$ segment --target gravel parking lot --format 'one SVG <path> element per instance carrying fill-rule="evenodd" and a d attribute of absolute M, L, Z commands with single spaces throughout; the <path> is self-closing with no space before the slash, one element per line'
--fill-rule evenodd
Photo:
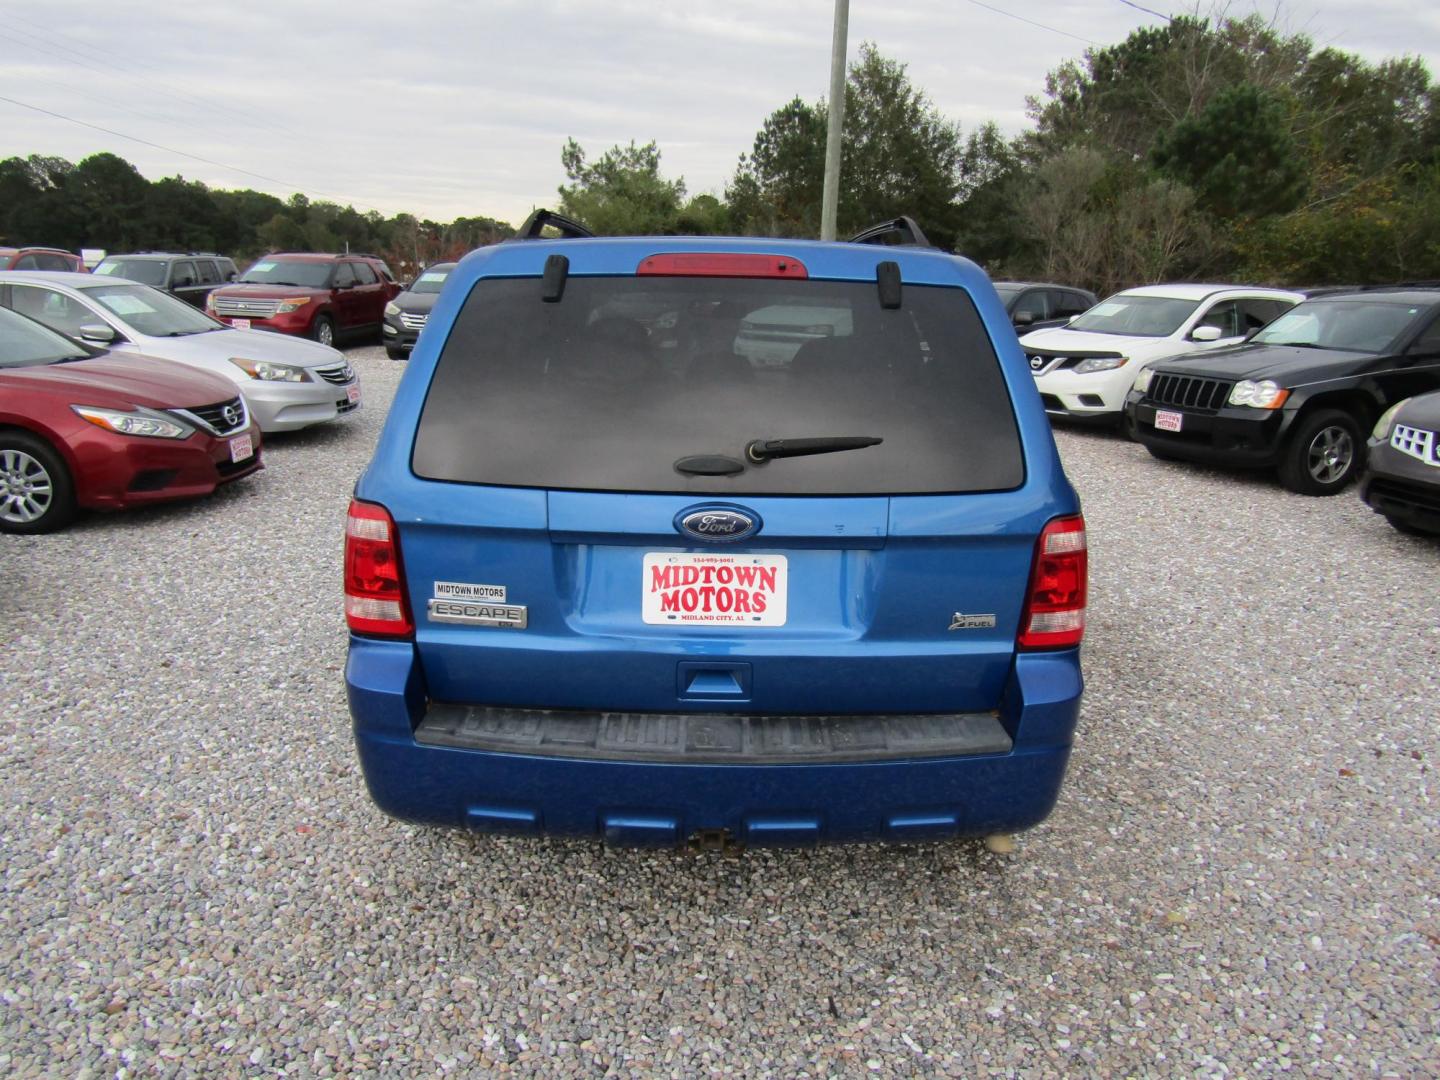
<path fill-rule="evenodd" d="M 368 801 L 353 755 L 341 673 L 345 650 L 339 571 L 344 509 L 402 367 L 371 347 L 349 352 L 364 376 L 368 406 L 353 422 L 268 440 L 266 471 L 198 503 L 85 520 L 55 537 L 0 537 L 1 724 L 0 1073 L 10 1076 L 561 1074 L 807 1076 L 839 1074 L 1434 1075 L 1440 1071 L 1440 871 L 1435 776 L 1440 670 L 1440 544 L 1399 536 L 1352 494 L 1318 501 L 1285 494 L 1272 480 L 1162 464 L 1112 435 L 1062 431 L 1061 448 L 1091 524 L 1092 594 L 1084 716 L 1067 786 L 1055 815 L 1004 858 L 972 844 L 748 854 L 742 858 L 608 851 L 590 843 L 505 841 L 411 828 L 385 819 Z"/>

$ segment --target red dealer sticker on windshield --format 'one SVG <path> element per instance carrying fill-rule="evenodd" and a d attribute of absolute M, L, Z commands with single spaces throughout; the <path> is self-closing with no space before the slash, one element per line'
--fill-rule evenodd
<path fill-rule="evenodd" d="M 734 625 L 741 626 L 784 626 L 787 615 L 788 565 L 785 555 L 646 553 L 643 560 L 642 617 L 646 624 Z"/>

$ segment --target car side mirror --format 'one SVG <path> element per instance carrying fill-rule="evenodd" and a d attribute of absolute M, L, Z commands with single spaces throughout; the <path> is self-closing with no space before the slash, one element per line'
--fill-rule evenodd
<path fill-rule="evenodd" d="M 1012 320 L 1015 326 L 1027 326 L 1031 324 L 1035 321 L 1035 316 L 1034 312 L 1027 310 L 1022 310 L 1014 313 Z"/>
<path fill-rule="evenodd" d="M 1199 342 L 1211 342 L 1219 340 L 1223 335 L 1222 330 L 1218 327 L 1211 325 L 1202 325 L 1195 328 L 1189 336 L 1193 340 Z"/>
<path fill-rule="evenodd" d="M 89 342 L 101 344 L 109 344 L 114 342 L 118 335 L 113 328 L 105 324 L 87 324 L 79 327 L 79 335 L 82 340 Z"/>

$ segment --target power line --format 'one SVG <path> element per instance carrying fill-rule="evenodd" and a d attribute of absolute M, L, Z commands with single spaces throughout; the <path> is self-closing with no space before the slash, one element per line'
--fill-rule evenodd
<path fill-rule="evenodd" d="M 979 0 L 967 0 L 972 4 L 1000 15 L 1020 21 L 1041 29 L 1092 45 L 1100 45 L 1096 41 L 1035 21 L 983 2 Z"/>
<path fill-rule="evenodd" d="M 0 95 L 2 101 L 113 136 L 196 161 L 272 183 L 296 192 L 304 193 L 305 189 L 287 181 L 257 173 L 169 147 L 94 124 L 15 99 Z M 338 194 L 311 189 L 314 193 L 360 206 L 384 214 L 381 209 Z"/>
<path fill-rule="evenodd" d="M 1138 10 L 1165 20 L 1168 22 L 1173 22 L 1173 16 L 1159 12 L 1128 0 L 1119 0 L 1121 3 Z"/>
<path fill-rule="evenodd" d="M 158 83 L 130 71 L 112 62 L 102 54 L 97 56 L 85 56 L 63 42 L 67 39 L 62 35 L 16 15 L 7 14 L 0 17 L 32 27 L 30 31 L 12 28 L 11 32 L 33 39 L 30 43 L 8 38 L 17 44 L 33 49 L 38 49 L 65 62 L 105 75 L 95 64 L 101 65 L 137 87 L 148 87 L 160 91 L 167 102 L 178 100 L 215 112 L 223 112 L 240 119 L 251 125 L 281 130 L 297 136 L 307 137 L 303 133 L 273 120 L 257 124 L 256 115 L 241 112 L 222 103 L 210 101 Z M 82 42 L 72 41 L 73 45 L 78 46 L 93 54 L 100 52 Z M 38 34 L 33 30 L 46 30 Z"/>

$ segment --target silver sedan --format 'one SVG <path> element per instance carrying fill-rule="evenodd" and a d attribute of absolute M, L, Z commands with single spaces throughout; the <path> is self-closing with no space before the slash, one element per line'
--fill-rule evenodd
<path fill-rule="evenodd" d="M 163 358 L 224 375 L 238 385 L 256 422 L 264 432 L 293 430 L 348 414 L 361 407 L 360 380 L 341 352 L 312 341 L 262 331 L 231 329 L 171 296 L 150 287 L 82 273 L 0 271 L 0 303 L 64 333 L 114 349 Z"/>

